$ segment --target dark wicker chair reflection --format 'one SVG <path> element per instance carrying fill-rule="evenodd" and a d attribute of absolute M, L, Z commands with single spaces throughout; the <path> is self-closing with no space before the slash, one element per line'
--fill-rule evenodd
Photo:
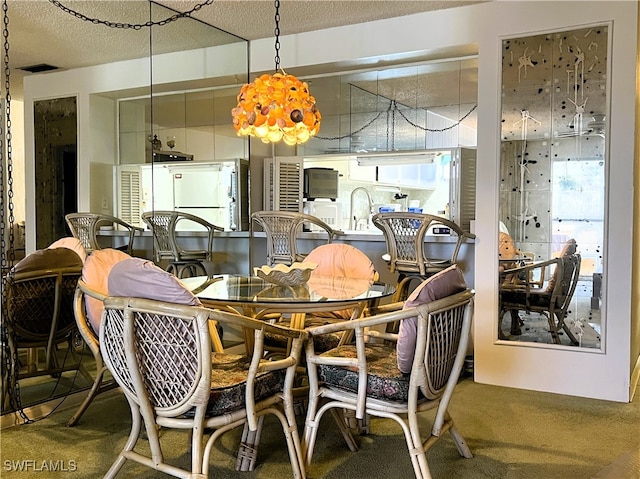
<path fill-rule="evenodd" d="M 383 257 L 388 264 L 391 273 L 398 273 L 398 285 L 393 301 L 403 301 L 409 296 L 411 286 L 414 281 L 420 281 L 449 267 L 457 262 L 461 246 L 466 240 L 475 238 L 474 234 L 464 232 L 460 226 L 449 220 L 439 216 L 418 213 L 402 212 L 391 212 L 387 213 L 379 213 L 373 216 L 372 220 L 375 226 L 383 232 L 387 246 L 387 254 Z M 437 244 L 441 248 L 450 247 L 447 255 L 433 256 L 426 250 L 425 238 L 426 234 L 435 228 L 443 228 L 447 233 L 440 236 L 445 237 L 451 236 L 455 237 L 455 242 Z"/>
<path fill-rule="evenodd" d="M 222 227 L 215 225 L 195 215 L 182 212 L 157 210 L 141 214 L 143 220 L 151 229 L 154 241 L 154 261 L 158 264 L 165 260 L 170 261 L 165 270 L 179 277 L 203 275 L 207 274 L 203 261 L 211 261 L 213 250 L 214 235 L 216 231 L 225 231 Z M 206 249 L 192 250 L 184 249 L 180 244 L 177 233 L 178 225 L 186 225 L 190 228 L 204 229 L 207 233 L 207 245 Z"/>
<path fill-rule="evenodd" d="M 560 334 L 563 330 L 573 345 L 579 345 L 578 341 L 566 323 L 566 318 L 579 278 L 581 258 L 580 254 L 574 253 L 546 261 L 530 264 L 515 268 L 505 270 L 501 273 L 505 276 L 529 278 L 533 275 L 539 276 L 536 271 L 553 269 L 551 276 L 545 287 L 538 287 L 535 282 L 526 280 L 516 284 L 506 281 L 502 284 L 499 291 L 500 301 L 499 338 L 504 339 L 509 337 L 502 332 L 502 323 L 504 315 L 509 311 L 511 319 L 511 334 L 517 334 L 520 328 L 518 311 L 523 311 L 539 313 L 545 316 L 548 321 L 550 334 L 554 343 L 561 344 Z"/>
<path fill-rule="evenodd" d="M 126 252 L 131 256 L 133 253 L 133 246 L 136 233 L 143 233 L 143 228 L 131 225 L 119 218 L 104 214 L 90 213 L 84 212 L 66 214 L 65 219 L 72 235 L 80 240 L 85 249 L 88 254 L 93 250 L 102 249 L 97 238 L 97 232 L 103 227 L 111 227 L 115 230 L 122 230 L 127 231 L 129 235 L 127 243 L 123 246 L 116 248 Z"/>
<path fill-rule="evenodd" d="M 289 265 L 297 261 L 303 261 L 308 253 L 300 252 L 298 244 L 298 237 L 305 226 L 315 225 L 322 233 L 326 233 L 326 243 L 331 243 L 336 235 L 342 234 L 342 231 L 333 228 L 319 218 L 299 212 L 283 211 L 258 211 L 251 214 L 251 234 L 252 240 L 255 234 L 255 224 L 259 225 L 266 234 L 267 248 L 266 264 L 270 266 L 280 263 Z"/>
<path fill-rule="evenodd" d="M 7 391 L 15 391 L 16 381 L 27 378 L 46 375 L 58 375 L 66 371 L 79 369 L 81 374 L 90 379 L 74 349 L 75 320 L 73 313 L 73 297 L 77 282 L 81 274 L 81 267 L 65 267 L 15 273 L 11 273 L 6 276 L 6 307 L 2 310 L 8 312 L 2 322 L 7 329 L 7 343 L 2 345 L 4 355 L 8 353 L 11 360 L 7 369 L 3 363 L 3 381 L 8 389 L 3 392 L 3 402 Z M 58 347 L 67 342 L 67 349 L 62 352 L 65 357 L 59 358 Z M 26 362 L 20 361 L 21 351 L 26 353 Z M 44 348 L 44 357 L 38 352 Z"/>

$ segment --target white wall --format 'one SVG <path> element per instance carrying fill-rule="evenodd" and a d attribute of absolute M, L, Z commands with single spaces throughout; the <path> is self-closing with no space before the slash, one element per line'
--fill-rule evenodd
<path fill-rule="evenodd" d="M 24 142 L 24 106 L 22 101 L 12 99 L 10 107 L 11 123 L 11 145 L 12 167 L 12 175 L 13 183 L 12 187 L 13 195 L 13 205 L 14 223 L 25 221 L 25 197 L 24 193 L 25 175 L 25 158 L 23 146 Z M 3 116 L 7 113 L 4 111 Z"/>
<path fill-rule="evenodd" d="M 290 36 L 281 37 L 282 66 L 289 72 L 299 74 L 307 67 L 328 72 L 369 62 L 372 57 L 402 57 L 428 53 L 466 51 L 475 43 L 479 53 L 478 155 L 477 200 L 475 269 L 476 307 L 474 326 L 476 380 L 485 383 L 620 401 L 629 400 L 630 364 L 636 360 L 630 357 L 632 286 L 631 278 L 632 224 L 640 215 L 628 206 L 633 204 L 634 150 L 635 119 L 634 114 L 637 42 L 637 2 L 513 2 L 499 1 Z M 611 73 L 610 150 L 608 157 L 616 160 L 611 162 L 606 266 L 605 303 L 602 309 L 607 319 L 603 352 L 497 344 L 494 339 L 497 331 L 497 283 L 498 203 L 501 39 L 552 30 L 559 31 L 606 21 L 613 21 L 613 53 Z M 32 100 L 79 92 L 80 133 L 78 155 L 86 162 L 93 161 L 90 139 L 83 131 L 83 119 L 89 118 L 86 97 L 90 92 L 114 90 L 118 79 L 112 69 L 95 69 L 33 76 L 25 80 L 25 122 L 32 126 Z M 271 39 L 251 43 L 250 71 L 272 71 L 273 45 Z M 27 181 L 33 183 L 32 151 L 27 150 Z M 87 163 L 80 166 L 81 182 L 89 183 Z M 33 202 L 27 204 L 27 217 L 33 226 Z M 32 196 L 33 185 L 27 184 L 27 199 Z M 33 133 L 25 128 L 27 143 Z"/>

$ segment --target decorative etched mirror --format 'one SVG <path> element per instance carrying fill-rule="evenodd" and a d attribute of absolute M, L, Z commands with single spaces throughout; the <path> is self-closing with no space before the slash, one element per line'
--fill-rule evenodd
<path fill-rule="evenodd" d="M 603 249 L 607 176 L 607 137 L 609 30 L 608 25 L 596 25 L 573 30 L 506 39 L 502 42 L 502 110 L 499 219 L 500 223 L 500 278 L 498 340 L 507 344 L 534 343 L 598 349 L 602 347 L 605 322 L 602 312 Z"/>

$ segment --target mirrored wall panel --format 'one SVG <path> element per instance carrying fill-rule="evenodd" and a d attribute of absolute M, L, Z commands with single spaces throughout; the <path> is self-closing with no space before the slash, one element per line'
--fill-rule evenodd
<path fill-rule="evenodd" d="M 297 155 L 317 155 L 386 152 L 476 146 L 476 119 L 478 58 L 452 59 L 309 79 L 310 84 L 322 112 L 322 125 L 320 133 L 308 142 L 298 147 Z"/>
<path fill-rule="evenodd" d="M 602 313 L 603 250 L 607 177 L 607 135 L 609 26 L 597 25 L 568 31 L 505 39 L 502 44 L 502 110 L 499 219 L 500 237 L 499 253 L 500 279 L 498 341 L 601 349 L 605 323 Z"/>

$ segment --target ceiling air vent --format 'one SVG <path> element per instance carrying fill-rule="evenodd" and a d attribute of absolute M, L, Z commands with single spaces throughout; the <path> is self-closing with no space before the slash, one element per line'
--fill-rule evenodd
<path fill-rule="evenodd" d="M 59 69 L 59 67 L 47 64 L 38 64 L 34 65 L 28 66 L 18 68 L 18 69 L 32 73 L 37 73 L 55 70 Z"/>

